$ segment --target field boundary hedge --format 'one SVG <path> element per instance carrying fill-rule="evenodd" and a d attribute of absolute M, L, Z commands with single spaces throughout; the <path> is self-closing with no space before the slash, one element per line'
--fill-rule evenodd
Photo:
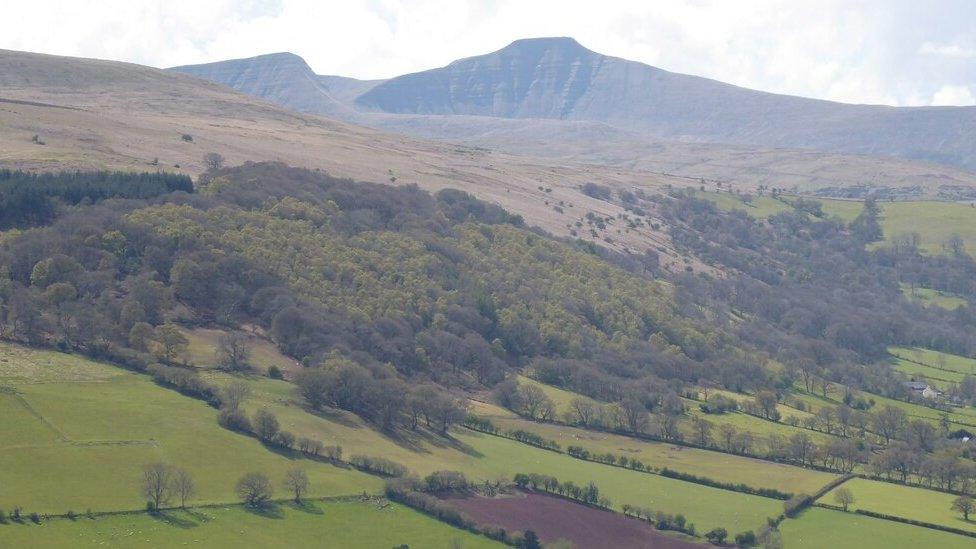
<path fill-rule="evenodd" d="M 45 520 L 54 519 L 77 520 L 85 519 L 94 520 L 101 517 L 151 514 L 143 507 L 141 508 L 104 511 L 93 511 L 87 510 L 83 512 L 47 513 L 38 515 Z M 222 502 L 202 503 L 183 507 L 175 506 L 161 507 L 157 512 L 163 512 L 224 507 L 245 506 L 243 502 L 235 501 L 233 502 Z M 363 498 L 362 494 L 348 494 L 350 495 L 306 497 L 301 501 L 310 502 L 350 502 L 361 501 Z M 294 497 L 270 499 L 269 504 L 287 504 L 293 502 Z M 22 510 L 22 522 L 29 522 L 28 514 Z M 0 523 L 0 527 L 14 521 L 8 512 L 6 523 Z M 378 497 L 378 494 L 374 494 L 370 497 Z"/>
<path fill-rule="evenodd" d="M 976 538 L 976 532 L 965 530 L 943 525 L 892 515 L 876 512 L 864 509 L 857 509 L 850 511 L 844 511 L 842 507 L 824 503 L 817 502 L 813 506 L 832 510 L 856 514 L 884 520 L 906 524 L 913 526 L 921 527 L 969 537 Z"/>
<path fill-rule="evenodd" d="M 636 468 L 585 457 L 564 451 L 556 447 L 543 446 L 525 442 L 497 429 L 485 428 L 484 421 L 490 425 L 490 421 L 479 417 L 477 422 L 464 422 L 462 426 L 474 431 L 514 441 L 541 449 L 584 461 L 646 474 L 654 475 L 723 490 L 779 500 L 786 500 L 794 495 L 773 489 L 756 488 L 743 484 L 728 483 L 697 475 L 675 471 L 666 467 L 656 471 L 644 466 Z"/>

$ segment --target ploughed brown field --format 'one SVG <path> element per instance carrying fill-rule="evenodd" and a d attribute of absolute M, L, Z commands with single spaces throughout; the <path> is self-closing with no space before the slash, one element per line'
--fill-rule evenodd
<path fill-rule="evenodd" d="M 700 549 L 700 545 L 668 536 L 658 531 L 645 522 L 589 507 L 559 498 L 533 493 L 520 493 L 493 498 L 478 495 L 462 498 L 450 498 L 450 503 L 481 526 L 494 525 L 513 531 L 533 530 L 544 544 L 561 540 L 569 541 L 578 549 L 614 548 L 627 549 Z"/>

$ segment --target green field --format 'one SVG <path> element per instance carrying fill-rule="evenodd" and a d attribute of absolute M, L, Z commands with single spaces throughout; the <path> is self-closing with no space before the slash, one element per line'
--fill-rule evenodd
<path fill-rule="evenodd" d="M 872 413 L 888 405 L 904 409 L 910 419 L 918 418 L 927 420 L 936 425 L 940 422 L 942 411 L 918 404 L 910 403 L 885 397 L 874 393 L 862 392 L 861 395 L 874 405 L 867 411 Z M 954 428 L 959 427 L 976 427 L 976 409 L 969 407 L 952 407 L 949 412 L 949 419 Z M 819 395 L 815 395 L 795 390 L 794 396 L 811 406 L 836 405 L 841 403 L 836 398 L 838 393 L 832 393 L 828 399 L 824 399 Z"/>
<path fill-rule="evenodd" d="M 562 416 L 565 412 L 569 410 L 570 402 L 575 398 L 581 396 L 577 393 L 542 383 L 522 375 L 518 375 L 517 379 L 520 384 L 537 386 L 543 390 L 548 397 L 552 400 L 555 405 L 558 416 Z"/>
<path fill-rule="evenodd" d="M 780 526 L 784 547 L 791 549 L 820 549 L 825 548 L 848 549 L 911 549 L 926 548 L 955 549 L 972 548 L 976 540 L 961 535 L 838 511 L 814 507 L 806 510 L 797 518 L 783 521 Z"/>
<path fill-rule="evenodd" d="M 914 293 L 908 284 L 902 283 L 900 284 L 903 294 L 909 299 L 926 306 L 935 306 L 950 310 L 955 309 L 968 303 L 966 299 L 939 291 L 927 288 L 915 288 Z"/>
<path fill-rule="evenodd" d="M 558 441 L 564 449 L 571 445 L 581 446 L 593 453 L 608 453 L 640 460 L 646 465 L 703 476 L 723 482 L 740 483 L 759 488 L 770 488 L 792 493 L 813 493 L 834 479 L 836 475 L 813 470 L 717 452 L 659 442 L 645 441 L 629 437 L 559 425 L 537 423 L 519 418 L 489 417 L 497 427 L 507 430 L 521 429 L 536 433 L 545 438 Z"/>
<path fill-rule="evenodd" d="M 759 196 L 753 195 L 749 202 L 744 201 L 737 195 L 725 191 L 719 192 L 697 192 L 697 196 L 713 202 L 719 209 L 727 211 L 740 210 L 747 212 L 751 216 L 762 219 L 774 214 L 793 210 L 790 206 L 782 201 L 766 196 Z"/>
<path fill-rule="evenodd" d="M 846 222 L 849 222 L 856 218 L 863 210 L 863 202 L 859 200 L 833 199 L 827 198 L 815 198 L 814 199 L 821 203 L 823 212 L 830 217 L 836 217 L 841 219 Z"/>
<path fill-rule="evenodd" d="M 905 233 L 916 232 L 921 236 L 921 249 L 930 253 L 943 253 L 943 244 L 952 234 L 958 234 L 963 240 L 966 248 L 971 252 L 976 249 L 976 209 L 968 203 L 963 203 L 928 201 L 914 201 L 910 202 L 888 202 L 880 204 L 882 208 L 882 227 L 886 240 Z"/>
<path fill-rule="evenodd" d="M 914 380 L 922 380 L 923 378 L 933 385 L 941 389 L 945 389 L 949 386 L 957 383 L 961 381 L 965 375 L 954 371 L 938 369 L 938 368 L 899 358 L 892 358 L 892 366 L 898 371 L 903 373 L 910 378 Z"/>
<path fill-rule="evenodd" d="M 942 492 L 878 481 L 856 478 L 841 485 L 850 490 L 856 499 L 851 509 L 862 509 L 899 517 L 976 532 L 976 522 L 963 520 L 960 514 L 951 510 L 951 505 L 956 496 Z M 821 501 L 828 504 L 834 504 L 833 491 L 823 497 Z"/>
<path fill-rule="evenodd" d="M 516 472 L 549 474 L 563 480 L 572 480 L 578 484 L 592 481 L 601 489 L 601 494 L 610 498 L 617 509 L 624 503 L 672 513 L 682 513 L 702 531 L 721 526 L 734 531 L 757 528 L 763 524 L 766 518 L 778 515 L 782 510 L 782 501 L 723 490 L 606 465 L 584 461 L 498 437 L 470 431 L 459 431 L 456 435 L 457 439 L 471 449 L 470 464 L 462 466 L 464 471 L 475 469 L 488 478 L 510 477 Z"/>
<path fill-rule="evenodd" d="M 130 514 L 89 518 L 47 520 L 38 525 L 29 523 L 0 525 L 0 547 L 81 547 L 105 545 L 115 547 L 171 547 L 189 545 L 201 547 L 302 547 L 387 549 L 403 544 L 418 548 L 475 549 L 505 546 L 480 536 L 454 528 L 404 506 L 393 504 L 383 507 L 375 502 L 331 502 L 309 502 L 301 506 L 281 503 L 267 512 L 255 513 L 238 506 L 196 508 L 185 511 L 170 511 L 157 518 L 144 514 Z"/>
<path fill-rule="evenodd" d="M 301 409 L 289 383 L 259 378 L 249 378 L 254 394 L 247 405 L 249 409 L 266 408 L 274 412 L 284 427 L 302 436 L 314 437 L 343 447 L 345 455 L 362 454 L 385 457 L 403 464 L 416 474 L 423 475 L 436 470 L 448 469 L 462 471 L 470 478 L 478 480 L 510 480 L 516 472 L 543 473 L 579 483 L 594 481 L 618 507 L 625 503 L 650 507 L 672 513 L 680 512 L 699 525 L 755 527 L 763 522 L 765 517 L 777 514 L 781 506 L 779 501 L 725 491 L 581 460 L 532 447 L 515 441 L 461 429 L 454 431 L 451 440 L 430 435 L 403 433 L 397 439 L 376 431 L 351 414 L 338 412 L 316 415 Z M 210 374 L 216 381 L 224 383 L 231 379 L 229 375 L 215 372 Z"/>
<path fill-rule="evenodd" d="M 691 417 L 701 417 L 715 424 L 713 437 L 718 435 L 718 426 L 722 424 L 731 424 L 739 431 L 747 431 L 758 437 L 765 437 L 775 433 L 787 437 L 802 431 L 818 442 L 830 439 L 832 435 L 792 426 L 784 422 L 787 417 L 792 415 L 802 419 L 811 414 L 783 405 L 777 405 L 784 421 L 776 422 L 766 420 L 741 412 L 732 412 L 719 415 L 703 413 L 700 409 L 700 402 L 682 398 L 687 410 L 686 417 L 681 426 L 682 431 L 686 437 L 693 437 Z M 520 375 L 519 382 L 539 386 L 556 405 L 557 414 L 560 418 L 568 408 L 569 403 L 577 394 L 570 391 L 547 385 Z M 752 400 L 753 396 L 725 391 L 714 391 L 739 401 Z"/>
<path fill-rule="evenodd" d="M 782 419 L 778 422 L 765 419 L 739 411 L 717 414 L 708 414 L 700 410 L 698 401 L 685 400 L 688 416 L 701 418 L 712 422 L 715 426 L 713 430 L 713 438 L 717 438 L 721 424 L 729 424 L 733 426 L 740 432 L 748 432 L 757 437 L 763 438 L 773 435 L 789 437 L 799 432 L 805 433 L 812 439 L 818 442 L 822 442 L 830 439 L 835 436 L 797 426 L 793 427 L 785 421 L 791 414 L 800 419 L 809 416 L 810 412 L 804 412 L 781 404 L 776 406 L 782 415 Z M 692 437 L 693 425 L 690 419 L 684 423 L 682 430 L 686 437 Z M 739 395 L 739 401 L 751 400 L 751 396 Z M 762 441 L 757 439 L 755 443 L 762 444 Z"/>
<path fill-rule="evenodd" d="M 893 347 L 888 350 L 891 354 L 936 368 L 942 371 L 951 371 L 960 374 L 969 374 L 976 375 L 976 359 L 920 348 Z"/>
<path fill-rule="evenodd" d="M 909 233 L 918 233 L 921 238 L 921 250 L 930 253 L 944 253 L 943 244 L 954 234 L 961 236 L 967 250 L 976 250 L 976 209 L 969 203 L 933 201 L 878 202 L 881 212 L 880 220 L 885 240 L 890 242 L 892 238 Z M 742 210 L 759 219 L 784 211 L 793 209 L 783 201 L 766 196 L 754 196 L 751 202 L 746 203 L 737 196 L 726 192 L 699 192 L 698 196 L 714 202 L 719 208 L 727 211 Z M 824 213 L 829 217 L 837 217 L 846 222 L 853 220 L 863 210 L 863 203 L 858 200 L 848 200 L 812 197 L 804 197 L 820 202 Z M 783 200 L 790 201 L 798 197 L 783 195 Z"/>
<path fill-rule="evenodd" d="M 379 491 L 383 483 L 378 479 L 355 471 L 272 452 L 251 437 L 233 433 L 217 426 L 217 411 L 203 403 L 158 386 L 147 377 L 75 356 L 35 351 L 3 344 L 0 377 L 5 385 L 15 387 L 17 395 L 4 393 L 0 398 L 0 407 L 5 419 L 0 425 L 0 508 L 23 507 L 27 512 L 60 513 L 68 511 L 138 509 L 145 505 L 139 493 L 140 472 L 145 463 L 162 460 L 190 471 L 196 479 L 200 502 L 233 501 L 235 480 L 244 473 L 255 470 L 267 473 L 277 485 L 287 469 L 299 465 L 306 469 L 313 485 L 309 495 L 330 496 Z M 24 372 L 35 372 L 38 383 L 28 382 Z"/>
<path fill-rule="evenodd" d="M 216 351 L 218 344 L 218 339 L 227 332 L 222 330 L 203 328 L 198 328 L 191 330 L 182 330 L 189 342 L 187 350 L 189 360 L 193 365 L 203 368 L 213 368 L 216 363 Z M 276 366 L 283 371 L 293 371 L 300 366 L 297 362 L 281 353 L 279 349 L 269 340 L 247 333 L 250 353 L 250 363 L 255 370 L 262 373 L 266 373 L 269 366 Z"/>

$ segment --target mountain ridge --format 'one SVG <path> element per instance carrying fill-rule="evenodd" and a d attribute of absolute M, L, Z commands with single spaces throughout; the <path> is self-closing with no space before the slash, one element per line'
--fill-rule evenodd
<path fill-rule="evenodd" d="M 847 104 L 753 90 L 706 78 L 676 73 L 634 61 L 594 53 L 570 38 L 542 39 L 516 41 L 490 54 L 461 59 L 442 67 L 389 79 L 357 97 L 357 103 L 372 109 L 401 114 L 458 114 L 521 118 L 548 118 L 601 121 L 654 138 L 784 148 L 812 149 L 832 152 L 887 155 L 946 163 L 970 169 L 976 167 L 976 135 L 963 131 L 976 125 L 976 107 L 897 107 Z M 947 139 L 954 134 L 958 140 L 955 144 Z"/>
<path fill-rule="evenodd" d="M 488 55 L 461 58 L 443 67 L 384 80 L 361 80 L 339 76 L 316 75 L 326 89 L 306 84 L 315 74 L 307 64 L 284 63 L 295 54 L 280 54 L 175 69 L 272 101 L 288 108 L 394 132 L 514 153 L 627 169 L 634 169 L 723 181 L 749 189 L 764 186 L 811 192 L 847 186 L 869 186 L 899 189 L 896 195 L 910 197 L 964 197 L 949 187 L 976 187 L 976 175 L 969 164 L 949 161 L 938 152 L 940 147 L 974 156 L 964 145 L 974 139 L 966 124 L 943 130 L 939 123 L 928 123 L 930 132 L 961 136 L 916 140 L 934 143 L 932 150 L 919 153 L 891 150 L 880 130 L 848 147 L 843 144 L 848 132 L 837 130 L 831 142 L 807 143 L 806 132 L 831 123 L 837 116 L 820 115 L 823 121 L 809 120 L 811 115 L 789 123 L 797 129 L 791 146 L 765 143 L 765 135 L 775 130 L 750 121 L 754 139 L 727 139 L 694 132 L 711 124 L 708 116 L 697 122 L 687 118 L 695 108 L 694 94 L 671 93 L 691 103 L 669 108 L 676 113 L 670 126 L 651 131 L 632 121 L 573 113 L 593 108 L 594 94 L 568 84 L 555 86 L 556 79 L 539 83 L 535 70 L 545 58 L 545 67 L 564 66 L 553 70 L 566 77 L 573 66 L 615 65 L 675 82 L 690 82 L 721 91 L 773 102 L 773 106 L 758 105 L 756 113 L 792 119 L 788 105 L 812 105 L 813 110 L 854 109 L 862 119 L 874 112 L 941 113 L 976 112 L 960 108 L 938 107 L 901 111 L 895 107 L 852 105 L 754 91 L 697 76 L 679 74 L 590 51 L 570 37 L 551 39 L 521 39 Z M 504 64 L 500 58 L 530 60 L 528 76 L 516 78 L 518 89 L 502 84 L 497 92 L 483 74 L 451 80 L 450 70 L 481 64 L 498 73 Z M 258 63 L 280 62 L 279 72 L 294 72 L 266 86 L 258 77 L 269 71 L 249 66 Z M 603 110 L 625 103 L 620 94 L 641 87 L 633 82 L 601 100 Z M 468 88 L 478 90 L 478 100 L 457 99 Z M 579 82 L 586 71 L 575 70 L 567 81 Z M 402 91 L 405 82 L 421 81 L 413 91 Z M 734 122 L 727 125 L 736 132 L 748 125 Z M 387 96 L 401 105 L 381 107 Z M 911 138 L 911 131 L 898 130 L 904 139 Z M 742 116 L 749 120 L 762 117 L 754 113 Z M 511 98 L 518 95 L 531 101 L 517 102 Z M 893 124 L 879 119 L 871 124 Z M 727 110 L 724 103 L 712 110 Z M 430 103 L 440 97 L 441 105 Z"/>

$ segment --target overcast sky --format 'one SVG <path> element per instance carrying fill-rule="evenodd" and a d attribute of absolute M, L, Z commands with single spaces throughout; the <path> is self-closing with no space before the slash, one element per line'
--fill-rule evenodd
<path fill-rule="evenodd" d="M 475 0 L 239 0 L 153 1 L 145 0 L 4 0 L 0 9 L 0 48 L 122 60 L 162 67 L 289 51 L 303 56 L 317 73 L 377 79 L 440 66 L 455 59 L 497 50 L 518 37 L 571 36 L 592 50 L 643 62 L 677 72 L 700 75 L 756 89 L 843 101 L 900 105 L 976 105 L 976 0 L 913 1 L 891 0 L 752 0 L 619 1 Z"/>

